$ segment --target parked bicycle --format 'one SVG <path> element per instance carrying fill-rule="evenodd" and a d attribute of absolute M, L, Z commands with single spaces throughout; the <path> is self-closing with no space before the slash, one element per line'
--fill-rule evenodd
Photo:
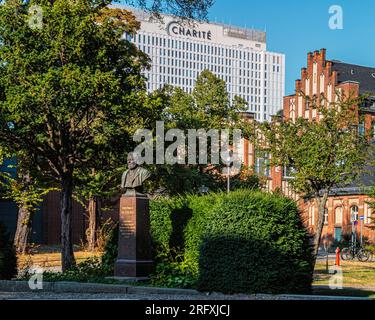
<path fill-rule="evenodd" d="M 366 262 L 370 260 L 372 260 L 372 252 L 364 247 L 365 246 L 359 245 L 360 246 L 351 245 L 350 247 L 344 248 L 342 249 L 341 254 L 341 259 L 344 261 L 354 260 L 356 258 L 361 262 Z"/>

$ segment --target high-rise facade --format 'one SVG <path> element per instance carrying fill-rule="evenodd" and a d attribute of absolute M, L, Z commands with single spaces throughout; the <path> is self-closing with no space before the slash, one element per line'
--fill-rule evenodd
<path fill-rule="evenodd" d="M 152 61 L 151 69 L 145 71 L 148 81 L 147 85 L 149 92 L 158 89 L 167 84 L 180 87 L 187 92 L 192 92 L 196 79 L 203 70 L 209 70 L 225 81 L 231 100 L 236 95 L 245 99 L 248 103 L 248 111 L 255 114 L 255 119 L 259 121 L 270 120 L 271 116 L 281 110 L 285 88 L 285 55 L 278 53 L 268 52 L 266 44 L 266 32 L 214 23 L 181 23 L 171 16 L 163 15 L 163 22 L 151 18 L 149 14 L 139 10 L 131 9 L 141 24 L 140 31 L 131 40 L 143 51 L 148 54 Z"/>

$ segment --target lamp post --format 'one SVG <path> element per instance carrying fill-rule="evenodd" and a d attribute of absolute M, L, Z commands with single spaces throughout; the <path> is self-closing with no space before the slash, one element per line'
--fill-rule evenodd
<path fill-rule="evenodd" d="M 231 166 L 227 165 L 227 192 L 229 195 L 230 191 L 230 167 Z"/>

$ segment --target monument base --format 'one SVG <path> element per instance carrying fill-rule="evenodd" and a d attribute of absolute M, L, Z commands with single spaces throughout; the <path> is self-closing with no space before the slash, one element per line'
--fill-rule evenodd
<path fill-rule="evenodd" d="M 150 230 L 149 201 L 148 197 L 133 190 L 129 191 L 121 197 L 120 202 L 119 229 L 118 256 L 114 270 L 114 276 L 117 278 L 147 278 L 154 270 L 154 264 L 152 260 L 152 244 Z"/>
<path fill-rule="evenodd" d="M 149 278 L 147 277 L 140 277 L 136 278 L 130 277 L 118 277 L 112 276 L 114 277 L 106 277 L 106 279 L 109 279 L 124 282 L 122 281 L 131 282 L 145 282 L 149 280 Z"/>
<path fill-rule="evenodd" d="M 148 279 L 148 277 L 154 270 L 154 265 L 153 261 L 149 260 L 150 261 L 130 260 L 118 259 L 115 264 L 115 271 L 114 273 L 116 277 L 132 279 L 131 278 L 137 279 L 135 278 L 144 278 Z"/>

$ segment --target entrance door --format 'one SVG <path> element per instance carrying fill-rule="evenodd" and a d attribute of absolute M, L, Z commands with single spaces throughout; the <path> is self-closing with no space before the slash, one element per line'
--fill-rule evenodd
<path fill-rule="evenodd" d="M 334 233 L 334 237 L 336 241 L 340 242 L 342 239 L 342 228 L 340 227 L 336 227 Z"/>

